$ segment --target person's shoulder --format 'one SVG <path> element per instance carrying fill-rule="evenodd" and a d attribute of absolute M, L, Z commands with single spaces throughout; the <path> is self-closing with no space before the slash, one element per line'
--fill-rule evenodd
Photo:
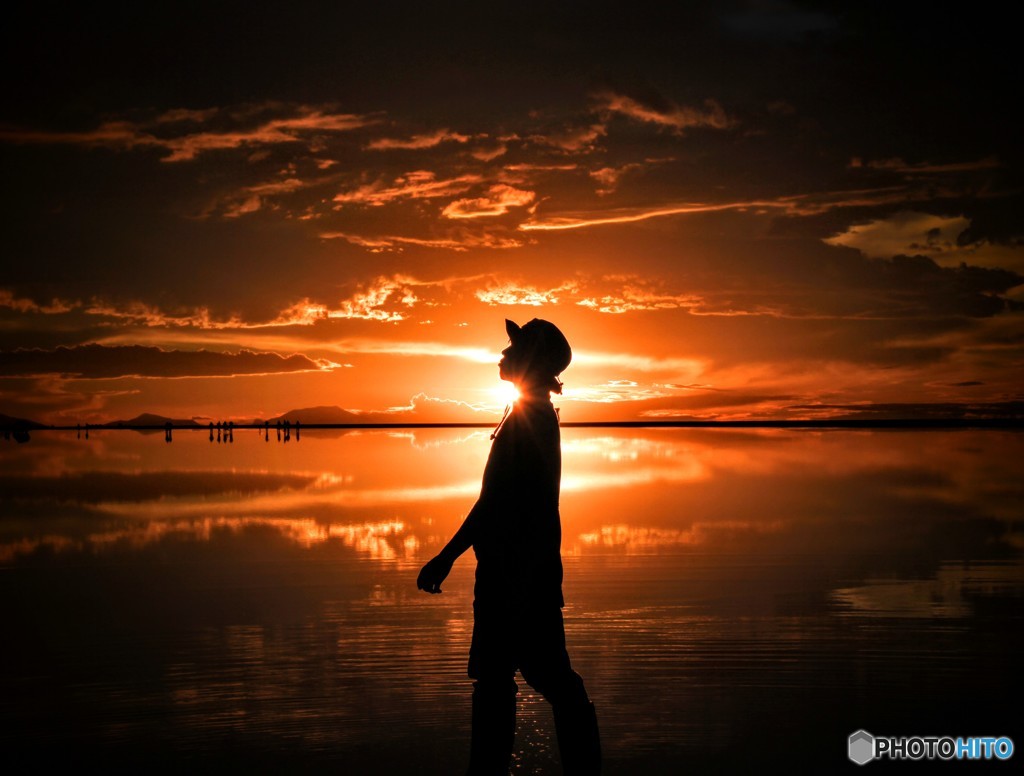
<path fill-rule="evenodd" d="M 532 401 L 517 403 L 515 410 L 512 414 L 519 422 L 536 423 L 558 423 L 558 415 L 550 400 L 537 400 Z"/>
<path fill-rule="evenodd" d="M 542 440 L 557 440 L 559 435 L 559 417 L 551 403 L 547 401 L 537 401 L 524 404 L 514 422 L 515 435 L 529 438 L 535 442 Z"/>

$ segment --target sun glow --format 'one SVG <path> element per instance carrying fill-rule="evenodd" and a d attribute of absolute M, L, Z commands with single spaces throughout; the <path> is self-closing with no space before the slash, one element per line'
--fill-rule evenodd
<path fill-rule="evenodd" d="M 509 382 L 502 381 L 500 384 L 491 389 L 491 395 L 496 401 L 502 405 L 506 405 L 514 403 L 519 397 L 519 392 L 515 385 Z"/>

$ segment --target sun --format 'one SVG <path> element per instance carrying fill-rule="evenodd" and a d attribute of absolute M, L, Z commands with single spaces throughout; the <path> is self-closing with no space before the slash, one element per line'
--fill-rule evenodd
<path fill-rule="evenodd" d="M 490 390 L 490 395 L 494 398 L 495 402 L 501 404 L 502 406 L 514 403 L 519 397 L 519 392 L 515 385 L 509 382 L 503 381 Z"/>

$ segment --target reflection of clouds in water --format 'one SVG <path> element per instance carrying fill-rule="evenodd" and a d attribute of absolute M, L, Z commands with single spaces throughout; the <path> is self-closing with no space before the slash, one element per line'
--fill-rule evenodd
<path fill-rule="evenodd" d="M 43 549 L 53 552 L 98 552 L 127 546 L 136 549 L 170 538 L 207 542 L 218 532 L 238 533 L 254 527 L 272 528 L 289 541 L 307 549 L 333 541 L 339 541 L 345 546 L 367 555 L 373 560 L 386 561 L 414 558 L 420 547 L 420 541 L 408 531 L 405 523 L 400 520 L 381 521 L 356 524 L 323 524 L 311 519 L 219 518 L 190 520 L 155 521 L 92 533 L 80 538 L 52 535 L 0 544 L 0 562 L 7 562 Z"/>
<path fill-rule="evenodd" d="M 64 536 L 54 535 L 47 535 L 32 539 L 22 539 L 11 542 L 0 544 L 0 563 L 8 563 L 20 556 L 30 555 L 39 549 L 44 547 L 53 551 L 82 550 L 82 542 Z"/>
<path fill-rule="evenodd" d="M 455 436 L 438 436 L 432 432 L 427 439 L 415 431 L 387 432 L 387 437 L 395 439 L 409 439 L 410 446 L 415 449 L 424 451 L 431 450 L 485 440 L 491 435 L 489 431 L 477 430 L 466 433 L 461 433 Z"/>
<path fill-rule="evenodd" d="M 1024 565 L 1019 561 L 995 562 L 975 562 L 969 565 L 945 564 L 940 568 L 935 578 L 930 580 L 869 580 L 866 585 L 833 590 L 832 597 L 837 604 L 839 616 L 852 617 L 937 618 L 961 618 L 973 615 L 970 597 L 975 596 L 1012 595 L 1019 596 L 1024 593 Z"/>
<path fill-rule="evenodd" d="M 582 474 L 563 474 L 561 492 L 600 490 L 606 488 L 617 488 L 664 483 L 694 482 L 711 478 L 711 470 L 696 459 L 681 459 L 673 466 L 639 468 L 635 465 L 626 471 L 608 473 L 604 472 L 597 472 Z"/>
<path fill-rule="evenodd" d="M 241 500 L 231 497 L 202 499 L 197 501 L 164 499 L 146 503 L 123 504 L 116 502 L 107 502 L 97 505 L 97 510 L 112 515 L 155 519 L 189 515 L 203 515 L 213 511 L 224 513 L 277 513 L 293 511 L 308 511 L 331 507 L 354 508 L 382 506 L 400 503 L 433 502 L 442 500 L 463 498 L 477 494 L 480 486 L 477 481 L 433 487 L 366 489 L 362 490 L 346 487 L 353 479 L 346 477 L 333 482 L 328 474 L 319 488 L 300 491 L 289 491 L 252 497 Z"/>
<path fill-rule="evenodd" d="M 564 549 L 565 554 L 577 555 L 588 549 L 609 548 L 622 549 L 628 554 L 644 554 L 664 547 L 682 545 L 701 545 L 723 533 L 767 533 L 781 531 L 785 525 L 783 521 L 774 521 L 753 523 L 746 521 L 722 521 L 718 522 L 696 522 L 686 529 L 671 529 L 640 527 L 623 524 L 603 526 L 596 530 L 580 534 L 575 543 Z"/>
<path fill-rule="evenodd" d="M 686 440 L 674 440 L 636 436 L 601 435 L 595 436 L 574 434 L 563 437 L 563 467 L 562 492 L 595 491 L 608 488 L 621 488 L 666 483 L 693 482 L 709 478 L 712 472 L 706 462 L 711 448 L 698 449 Z"/>
<path fill-rule="evenodd" d="M 615 462 L 620 461 L 637 461 L 640 457 L 671 458 L 688 452 L 693 448 L 692 444 L 638 437 L 612 436 L 592 436 L 580 437 L 574 434 L 562 439 L 563 456 L 592 456 Z"/>

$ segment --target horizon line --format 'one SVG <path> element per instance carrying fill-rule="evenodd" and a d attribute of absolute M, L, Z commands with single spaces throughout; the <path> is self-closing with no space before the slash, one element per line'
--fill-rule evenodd
<path fill-rule="evenodd" d="M 806 428 L 893 429 L 948 429 L 979 428 L 1024 429 L 1024 418 L 990 418 L 862 418 L 759 420 L 714 420 L 692 419 L 668 420 L 580 421 L 566 421 L 559 424 L 562 428 Z M 25 430 L 32 431 L 74 431 L 85 429 L 90 431 L 151 430 L 207 431 L 214 427 L 224 428 L 229 422 L 194 424 L 127 425 L 117 424 L 35 425 L 26 429 L 24 425 L 8 424 L 0 425 L 3 431 Z M 289 427 L 307 430 L 331 429 L 352 430 L 368 429 L 495 428 L 496 422 L 485 422 L 307 423 L 289 422 Z M 278 428 L 276 423 L 240 423 L 230 425 L 234 430 Z"/>

